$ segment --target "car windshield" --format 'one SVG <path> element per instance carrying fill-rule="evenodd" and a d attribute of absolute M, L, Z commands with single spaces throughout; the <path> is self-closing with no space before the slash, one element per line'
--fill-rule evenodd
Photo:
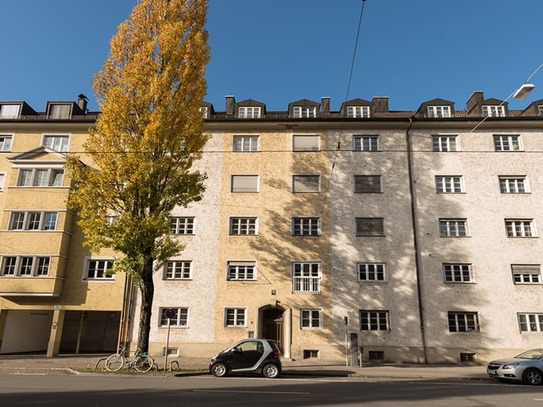
<path fill-rule="evenodd" d="M 515 356 L 515 358 L 522 359 L 539 359 L 543 357 L 543 349 L 533 349 L 535 350 L 530 350 Z"/>

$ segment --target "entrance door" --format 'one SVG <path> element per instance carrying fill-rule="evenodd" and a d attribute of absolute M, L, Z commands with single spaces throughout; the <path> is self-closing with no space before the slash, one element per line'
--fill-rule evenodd
<path fill-rule="evenodd" d="M 283 342 L 282 344 L 283 336 L 283 310 L 278 308 L 269 308 L 263 311 L 263 326 L 262 337 L 265 339 L 270 339 L 275 341 L 281 353 L 283 353 Z"/>

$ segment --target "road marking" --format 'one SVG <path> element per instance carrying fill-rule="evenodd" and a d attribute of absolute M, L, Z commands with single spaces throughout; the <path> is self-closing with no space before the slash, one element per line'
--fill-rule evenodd
<path fill-rule="evenodd" d="M 312 393 L 306 392 L 292 392 L 270 391 L 246 391 L 224 390 L 198 390 L 194 389 L 191 391 L 195 392 L 208 393 L 227 393 L 250 394 L 273 394 L 296 395 L 309 395 Z"/>
<path fill-rule="evenodd" d="M 12 375 L 20 375 L 37 376 L 45 376 L 48 374 L 44 373 L 21 373 L 17 372 L 15 373 L 9 373 Z"/>

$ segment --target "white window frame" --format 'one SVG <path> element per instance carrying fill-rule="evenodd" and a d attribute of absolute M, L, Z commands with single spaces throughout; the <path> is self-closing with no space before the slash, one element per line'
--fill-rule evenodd
<path fill-rule="evenodd" d="M 543 105 L 538 105 L 537 108 L 537 112 L 538 116 L 543 116 Z"/>
<path fill-rule="evenodd" d="M 175 328 L 189 328 L 189 307 L 160 307 L 159 312 L 159 319 L 158 324 L 160 328 L 168 327 L 168 319 L 169 319 L 169 326 Z M 169 318 L 165 316 L 167 310 L 174 310 L 175 314 L 174 318 Z"/>
<path fill-rule="evenodd" d="M 506 233 L 507 237 L 514 238 L 524 238 L 537 237 L 537 233 L 533 219 L 505 219 Z"/>
<path fill-rule="evenodd" d="M 0 193 L 4 191 L 5 187 L 5 182 L 7 177 L 7 173 L 5 172 L 0 172 Z"/>
<path fill-rule="evenodd" d="M 355 217 L 356 229 L 356 236 L 367 237 L 380 237 L 385 236 L 384 218 L 380 217 Z M 368 228 L 363 227 L 364 225 L 371 226 L 371 230 Z"/>
<path fill-rule="evenodd" d="M 541 266 L 538 264 L 512 264 L 511 267 L 513 282 L 516 285 L 528 284 L 532 285 L 536 284 L 537 285 L 543 284 L 543 280 L 541 274 Z"/>
<path fill-rule="evenodd" d="M 320 151 L 320 135 L 316 135 L 312 134 L 313 135 L 292 135 L 292 151 L 297 152 L 316 152 Z"/>
<path fill-rule="evenodd" d="M 482 108 L 482 112 L 483 116 L 490 117 L 505 117 L 505 107 L 502 105 L 483 105 Z"/>
<path fill-rule="evenodd" d="M 448 219 L 442 218 L 444 219 L 439 219 L 439 231 L 440 237 L 465 237 L 469 235 L 468 230 L 467 219 L 461 218 L 452 218 Z"/>
<path fill-rule="evenodd" d="M 437 193 L 465 193 L 464 184 L 464 180 L 463 176 L 455 175 L 448 176 L 439 175 L 435 175 L 435 185 Z"/>
<path fill-rule="evenodd" d="M 315 118 L 316 116 L 317 111 L 316 110 L 316 106 L 309 106 L 305 107 L 301 106 L 294 106 L 293 109 L 293 117 L 296 118 Z"/>
<path fill-rule="evenodd" d="M 359 282 L 387 282 L 386 263 L 378 263 L 359 262 L 357 265 L 357 278 Z"/>
<path fill-rule="evenodd" d="M 260 137 L 257 135 L 233 135 L 233 152 L 256 152 L 260 150 L 259 143 Z"/>
<path fill-rule="evenodd" d="M 48 277 L 51 265 L 51 260 L 50 256 L 30 255 L 13 255 L 8 256 L 3 256 L 1 263 L 0 277 Z M 9 265 L 7 263 L 9 259 Z"/>
<path fill-rule="evenodd" d="M 256 281 L 256 272 L 257 270 L 255 261 L 227 261 L 227 272 L 226 276 L 227 281 Z"/>
<path fill-rule="evenodd" d="M 49 103 L 47 109 L 47 119 L 59 119 L 64 120 L 71 119 L 72 115 L 73 103 Z"/>
<path fill-rule="evenodd" d="M 258 233 L 258 217 L 251 217 L 244 216 L 240 217 L 229 217 L 229 234 L 232 236 L 256 236 Z"/>
<path fill-rule="evenodd" d="M 518 313 L 518 317 L 519 329 L 521 333 L 526 332 L 543 332 L 543 313 Z"/>
<path fill-rule="evenodd" d="M 231 193 L 259 193 L 259 175 L 252 175 L 246 174 L 248 175 L 242 174 L 244 175 L 231 175 Z"/>
<path fill-rule="evenodd" d="M 390 331 L 390 325 L 389 310 L 359 310 L 359 315 L 360 331 Z"/>
<path fill-rule="evenodd" d="M 190 216 L 171 216 L 169 219 L 170 229 L 173 234 L 178 235 L 194 235 L 195 225 L 195 218 Z"/>
<path fill-rule="evenodd" d="M 320 227 L 321 222 L 320 217 L 292 217 L 292 236 L 320 236 L 321 232 Z"/>
<path fill-rule="evenodd" d="M 300 309 L 300 313 L 299 317 L 300 323 L 300 329 L 319 329 L 323 327 L 322 320 L 322 309 Z"/>
<path fill-rule="evenodd" d="M 353 135 L 353 151 L 360 152 L 375 152 L 380 151 L 380 141 L 378 135 Z"/>
<path fill-rule="evenodd" d="M 164 267 L 164 280 L 192 280 L 192 266 L 193 262 L 190 260 L 174 260 L 170 259 L 165 262 Z"/>
<path fill-rule="evenodd" d="M 346 113 L 347 117 L 350 118 L 369 118 L 370 116 L 370 107 L 366 105 L 367 106 L 357 106 L 351 105 L 353 106 L 347 106 Z"/>
<path fill-rule="evenodd" d="M 523 194 L 530 193 L 530 191 L 527 176 L 499 176 L 499 180 L 500 192 L 503 194 Z"/>
<path fill-rule="evenodd" d="M 115 281 L 115 275 L 111 274 L 106 276 L 104 275 L 107 270 L 110 270 L 114 263 L 114 258 L 94 258 L 85 258 L 84 266 L 83 279 L 85 281 Z M 100 267 L 94 267 L 94 272 L 92 276 L 89 274 L 91 271 L 91 264 L 95 264 Z"/>
<path fill-rule="evenodd" d="M 472 265 L 468 263 L 444 263 L 442 266 L 443 275 L 444 283 L 448 284 L 463 283 L 474 283 L 472 269 Z"/>
<path fill-rule="evenodd" d="M 320 187 L 320 175 L 311 174 L 303 175 L 292 175 L 292 193 L 320 193 L 321 188 Z"/>
<path fill-rule="evenodd" d="M 58 134 L 44 133 L 42 136 L 42 146 L 60 152 L 68 152 L 70 143 L 70 134 Z"/>
<path fill-rule="evenodd" d="M 451 108 L 450 106 L 427 106 L 427 117 L 434 118 L 448 118 L 452 117 Z"/>
<path fill-rule="evenodd" d="M 1 133 L 0 136 L 0 152 L 10 152 L 12 148 L 13 142 L 14 134 L 10 133 Z"/>
<path fill-rule="evenodd" d="M 8 228 L 11 231 L 49 231 L 56 230 L 56 226 L 58 221 L 58 212 L 50 211 L 12 211 L 10 217 Z M 47 219 L 51 216 L 55 217 L 53 227 L 50 227 L 51 223 L 51 219 Z"/>
<path fill-rule="evenodd" d="M 477 312 L 455 311 L 449 311 L 447 314 L 448 324 L 448 328 L 449 332 L 454 333 L 459 333 L 480 332 L 480 327 L 478 314 Z"/>
<path fill-rule="evenodd" d="M 17 179 L 17 186 L 20 187 L 48 188 L 55 187 L 62 187 L 64 182 L 64 168 L 39 168 L 19 168 L 19 173 Z M 41 175 L 45 173 L 45 178 Z M 28 176 L 23 176 L 23 174 L 28 174 Z"/>
<path fill-rule="evenodd" d="M 20 104 L 6 103 L 1 103 L 0 106 L 0 119 L 18 119 L 20 116 L 22 109 L 22 105 Z"/>
<path fill-rule="evenodd" d="M 354 194 L 382 193 L 382 186 L 381 175 L 354 175 Z"/>
<path fill-rule="evenodd" d="M 247 106 L 242 106 L 238 107 L 238 118 L 243 118 L 250 119 L 261 118 L 261 107 Z"/>
<path fill-rule="evenodd" d="M 320 289 L 322 277 L 321 262 L 292 262 L 292 290 L 294 294 L 320 294 Z"/>
<path fill-rule="evenodd" d="M 493 135 L 493 140 L 495 151 L 498 152 L 522 151 L 521 139 L 519 135 Z"/>
<path fill-rule="evenodd" d="M 205 119 L 209 118 L 208 117 L 208 114 L 209 110 L 207 106 L 201 106 L 199 109 L 200 113 L 202 114 L 202 118 Z"/>
<path fill-rule="evenodd" d="M 458 140 L 458 135 L 433 135 L 432 138 L 432 152 L 455 152 L 459 151 Z"/>
<path fill-rule="evenodd" d="M 244 307 L 228 307 L 224 309 L 224 326 L 227 328 L 243 328 L 247 326 L 247 309 Z"/>

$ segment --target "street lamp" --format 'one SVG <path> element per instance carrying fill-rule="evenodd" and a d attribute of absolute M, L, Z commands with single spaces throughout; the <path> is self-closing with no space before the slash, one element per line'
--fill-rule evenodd
<path fill-rule="evenodd" d="M 531 83 L 524 83 L 523 85 L 514 92 L 513 97 L 514 99 L 521 100 L 525 98 L 535 87 L 535 85 Z"/>

